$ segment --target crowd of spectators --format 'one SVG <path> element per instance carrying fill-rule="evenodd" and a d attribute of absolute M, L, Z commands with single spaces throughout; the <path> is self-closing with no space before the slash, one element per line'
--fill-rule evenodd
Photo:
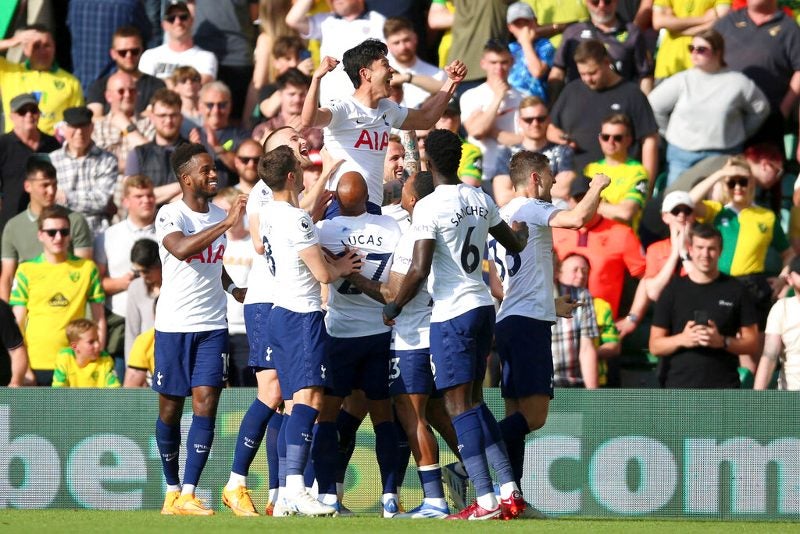
<path fill-rule="evenodd" d="M 800 183 L 796 184 L 800 87 L 800 10 L 780 0 L 389 0 L 72 0 L 6 1 L 0 8 L 0 125 L 0 229 L 2 233 L 0 288 L 0 322 L 6 354 L 0 355 L 0 385 L 72 385 L 87 365 L 103 365 L 103 385 L 145 386 L 151 368 L 153 309 L 162 281 L 153 225 L 157 208 L 181 196 L 168 158 L 182 142 L 202 143 L 216 162 L 222 207 L 229 193 L 252 191 L 263 140 L 274 130 L 290 125 L 305 139 L 313 165 L 305 170 L 309 187 L 318 177 L 325 145 L 321 124 L 303 120 L 309 90 L 323 105 L 351 96 L 354 86 L 340 65 L 315 82 L 311 75 L 326 55 L 341 61 L 343 52 L 371 37 L 388 44 L 393 101 L 421 110 L 448 78 L 443 68 L 454 60 L 464 61 L 469 73 L 435 127 L 456 131 L 464 139 L 458 177 L 490 194 L 501 207 L 512 197 L 509 158 L 523 149 L 547 155 L 555 178 L 552 202 L 563 209 L 578 204 L 596 172 L 612 178 L 595 216 L 582 229 L 553 231 L 558 293 L 584 303 L 581 311 L 553 326 L 557 387 L 634 386 L 703 387 L 770 386 L 780 371 L 780 386 L 796 388 L 797 345 L 794 291 L 800 287 Z M 424 129 L 361 141 L 385 148 L 383 211 L 402 218 L 398 186 L 416 169 L 425 168 Z M 245 227 L 230 232 L 225 267 L 243 286 L 253 255 Z M 241 311 L 230 301 L 229 317 L 234 369 L 230 385 L 253 385 L 241 368 L 247 360 Z M 108 377 L 112 363 L 119 380 Z"/>

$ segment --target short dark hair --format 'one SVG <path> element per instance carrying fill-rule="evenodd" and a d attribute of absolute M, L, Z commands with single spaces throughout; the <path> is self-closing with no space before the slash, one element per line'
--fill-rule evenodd
<path fill-rule="evenodd" d="M 384 38 L 387 38 L 392 35 L 401 31 L 406 30 L 416 33 L 412 22 L 407 17 L 390 17 L 386 19 L 383 29 Z"/>
<path fill-rule="evenodd" d="M 601 41 L 594 39 L 589 39 L 580 42 L 576 48 L 574 54 L 574 59 L 575 63 L 585 63 L 589 61 L 594 61 L 599 64 L 609 59 L 609 55 L 605 46 Z"/>
<path fill-rule="evenodd" d="M 114 32 L 112 36 L 112 46 L 114 40 L 118 38 L 127 38 L 134 37 L 139 39 L 140 43 L 143 42 L 142 32 L 135 26 L 131 25 L 124 25 L 117 28 Z"/>
<path fill-rule="evenodd" d="M 187 165 L 189 164 L 194 156 L 208 153 L 206 149 L 202 144 L 192 143 L 186 143 L 177 146 L 170 157 L 170 164 L 175 175 L 179 178 L 186 170 Z"/>
<path fill-rule="evenodd" d="M 28 157 L 25 168 L 25 179 L 30 180 L 34 179 L 38 173 L 42 173 L 46 178 L 53 179 L 57 179 L 57 172 L 48 155 L 36 153 Z"/>
<path fill-rule="evenodd" d="M 278 90 L 283 90 L 288 85 L 299 87 L 309 88 L 311 83 L 311 78 L 298 69 L 296 68 L 291 68 L 277 77 L 276 82 Z"/>
<path fill-rule="evenodd" d="M 526 150 L 522 150 L 514 155 L 510 160 L 509 173 L 514 187 L 524 186 L 527 182 L 531 172 L 542 173 L 549 168 L 550 163 L 548 157 L 543 154 Z"/>
<path fill-rule="evenodd" d="M 133 245 L 130 252 L 130 261 L 145 268 L 150 268 L 156 266 L 161 266 L 161 262 L 157 243 L 151 239 L 143 238 L 136 241 Z"/>
<path fill-rule="evenodd" d="M 432 173 L 428 171 L 420 171 L 415 174 L 414 181 L 412 182 L 412 186 L 418 199 L 422 199 L 434 191 L 435 187 Z"/>
<path fill-rule="evenodd" d="M 181 96 L 177 93 L 169 89 L 163 87 L 155 91 L 148 104 L 153 108 L 157 102 L 166 107 L 180 109 L 182 105 Z"/>
<path fill-rule="evenodd" d="M 53 37 L 54 37 L 53 33 L 50 28 L 45 25 L 41 23 L 35 23 L 24 26 L 26 27 L 21 28 L 24 30 L 33 30 L 39 33 L 45 33 Z"/>
<path fill-rule="evenodd" d="M 285 187 L 287 175 L 297 169 L 298 163 L 293 151 L 289 146 L 282 145 L 268 152 L 259 160 L 257 173 L 259 178 L 273 191 L 283 191 Z"/>
<path fill-rule="evenodd" d="M 511 53 L 509 49 L 508 44 L 505 40 L 492 38 L 494 39 L 490 39 L 485 43 L 482 54 L 490 53 L 501 54 L 509 54 Z"/>
<path fill-rule="evenodd" d="M 388 55 L 388 49 L 386 44 L 376 39 L 368 39 L 343 53 L 343 60 L 344 69 L 356 89 L 361 85 L 361 82 L 359 73 L 361 69 L 370 67 L 374 61 L 382 59 Z"/>
<path fill-rule="evenodd" d="M 459 137 L 449 130 L 437 129 L 433 129 L 426 138 L 425 147 L 428 158 L 437 171 L 444 176 L 452 178 L 456 176 L 462 152 L 462 143 Z"/>
<path fill-rule="evenodd" d="M 57 204 L 42 209 L 37 220 L 37 226 L 38 230 L 42 230 L 44 221 L 48 219 L 63 219 L 70 223 L 69 218 L 69 210 L 63 206 Z"/>
<path fill-rule="evenodd" d="M 722 245 L 722 234 L 715 226 L 705 223 L 696 223 L 691 226 L 689 233 L 690 244 L 695 236 L 704 239 L 711 239 L 715 238 L 719 240 L 720 248 Z"/>

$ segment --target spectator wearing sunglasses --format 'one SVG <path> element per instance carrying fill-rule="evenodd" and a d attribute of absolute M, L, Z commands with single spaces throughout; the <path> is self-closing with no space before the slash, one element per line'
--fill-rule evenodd
<path fill-rule="evenodd" d="M 662 35 L 655 62 L 655 78 L 661 80 L 692 67 L 692 63 L 688 45 L 692 44 L 692 36 L 711 27 L 718 19 L 724 16 L 730 11 L 731 5 L 730 0 L 703 0 L 697 1 L 675 0 L 654 0 L 652 8 L 652 18 L 654 30 L 665 30 Z"/>
<path fill-rule="evenodd" d="M 669 237 L 651 244 L 646 251 L 646 267 L 643 282 L 646 286 L 648 300 L 657 301 L 662 291 L 677 272 L 682 276 L 686 275 L 686 270 L 691 268 L 688 252 L 688 230 L 695 221 L 694 212 L 695 203 L 686 191 L 674 191 L 664 197 L 661 208 L 661 219 L 669 230 Z"/>
<path fill-rule="evenodd" d="M 633 141 L 631 121 L 626 114 L 615 113 L 603 120 L 598 137 L 603 158 L 586 166 L 583 171 L 584 176 L 591 177 L 599 173 L 605 174 L 611 178 L 611 185 L 603 191 L 598 211 L 603 217 L 621 222 L 630 226 L 637 231 L 648 192 L 648 174 L 642 163 L 628 156 L 628 151 Z"/>
<path fill-rule="evenodd" d="M 713 173 L 698 184 L 689 193 L 695 205 L 695 215 L 699 221 L 710 223 L 722 233 L 722 252 L 719 258 L 719 270 L 738 279 L 746 286 L 754 302 L 758 316 L 759 331 L 763 332 L 772 302 L 773 293 L 777 294 L 783 287 L 789 268 L 784 268 L 779 277 L 773 280 L 767 279 L 778 274 L 777 270 L 771 273 L 767 268 L 768 249 L 772 248 L 780 254 L 783 265 L 787 265 L 795 255 L 781 226 L 780 220 L 773 211 L 754 204 L 755 182 L 746 159 L 742 157 L 732 157 L 721 169 Z M 750 356 L 741 358 L 741 365 L 755 374 L 757 360 Z M 707 196 L 716 185 L 715 197 L 720 200 L 706 200 Z"/>
<path fill-rule="evenodd" d="M 741 152 L 746 141 L 757 132 L 770 113 L 770 105 L 765 95 L 754 82 L 741 73 L 728 69 L 725 62 L 725 42 L 718 31 L 707 29 L 695 35 L 688 47 L 694 67 L 678 73 L 663 81 L 648 97 L 660 130 L 668 143 L 666 154 L 668 168 L 667 185 L 671 184 L 687 169 L 704 158 L 724 154 L 736 154 Z"/>
<path fill-rule="evenodd" d="M 20 263 L 33 259 L 43 252 L 42 244 L 37 238 L 37 219 L 44 209 L 55 205 L 58 186 L 56 170 L 45 153 L 28 158 L 25 170 L 24 192 L 30 197 L 30 202 L 22 212 L 10 219 L 3 229 L 2 238 L 2 269 L 0 269 L 0 299 L 8 301 L 15 272 Z M 83 215 L 68 209 L 71 232 L 70 253 L 82 258 L 92 259 L 92 233 Z"/>
<path fill-rule="evenodd" d="M 200 111 L 203 118 L 203 127 L 192 129 L 189 133 L 189 142 L 203 144 L 208 152 L 214 157 L 218 176 L 218 181 L 220 188 L 228 186 L 235 182 L 235 153 L 242 141 L 250 137 L 250 132 L 231 124 L 230 119 L 232 108 L 232 95 L 230 89 L 222 81 L 213 81 L 204 85 L 200 91 Z"/>
<path fill-rule="evenodd" d="M 71 230 L 69 211 L 60 205 L 42 209 L 38 219 L 38 239 L 42 244 L 44 252 L 32 260 L 22 263 L 17 270 L 9 303 L 20 328 L 24 333 L 31 366 L 38 386 L 51 386 L 57 354 L 61 348 L 68 345 L 65 326 L 75 319 L 84 318 L 88 303 L 93 318 L 97 324 L 101 349 L 105 347 L 106 323 L 104 305 L 105 297 L 96 265 L 92 260 L 78 258 L 70 254 Z"/>
<path fill-rule="evenodd" d="M 66 24 L 67 23 L 71 39 L 71 56 L 74 75 L 79 79 L 84 92 L 88 94 L 89 89 L 97 79 L 106 76 L 113 71 L 117 60 L 113 55 L 109 56 L 105 49 L 106 43 L 112 42 L 118 28 L 125 26 L 132 28 L 140 41 L 138 47 L 141 53 L 142 34 L 148 40 L 151 32 L 151 26 L 142 0 L 69 0 Z M 138 62 L 138 53 L 134 59 Z"/>
<path fill-rule="evenodd" d="M 139 71 L 139 61 L 144 49 L 142 34 L 135 26 L 121 26 L 114 32 L 111 42 L 111 47 L 108 53 L 114 63 L 113 68 L 118 72 L 124 72 L 133 77 L 136 86 L 135 105 L 135 111 L 138 115 L 146 109 L 151 98 L 158 89 L 166 87 L 164 81 Z M 108 113 L 110 107 L 105 95 L 106 85 L 112 73 L 106 73 L 91 84 L 86 94 L 87 105 L 92 111 L 95 118 L 99 118 Z"/>
<path fill-rule="evenodd" d="M 142 55 L 139 64 L 139 69 L 143 72 L 164 79 L 169 78 L 176 67 L 188 65 L 194 67 L 201 75 L 202 82 L 206 83 L 217 78 L 218 61 L 214 54 L 195 45 L 192 37 L 193 17 L 186 3 L 179 1 L 170 4 L 167 8 L 162 21 L 162 27 L 166 35 L 166 43 L 160 46 L 146 50 Z"/>
<path fill-rule="evenodd" d="M 135 107 L 137 92 L 136 83 L 133 76 L 125 72 L 116 72 L 108 80 L 104 99 L 110 104 L 109 112 L 99 120 L 95 120 L 92 138 L 98 147 L 117 156 L 120 175 L 127 175 L 125 167 L 128 155 L 135 147 L 140 146 L 153 140 L 156 131 L 149 117 L 136 114 Z"/>
<path fill-rule="evenodd" d="M 49 153 L 61 147 L 56 138 L 41 131 L 38 127 L 40 115 L 39 105 L 35 95 L 31 93 L 24 93 L 11 98 L 10 105 L 11 114 L 6 116 L 6 120 L 13 125 L 12 132 L 0 135 L 0 199 L 0 231 L 8 220 L 25 210 L 29 199 L 28 195 L 24 190 L 27 159 L 35 153 Z"/>

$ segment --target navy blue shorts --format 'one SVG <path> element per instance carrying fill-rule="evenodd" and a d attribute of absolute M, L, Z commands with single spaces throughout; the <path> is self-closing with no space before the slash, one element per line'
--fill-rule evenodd
<path fill-rule="evenodd" d="M 168 395 L 185 397 L 191 395 L 192 388 L 201 386 L 224 387 L 228 372 L 228 329 L 218 329 L 210 331 L 186 333 L 155 332 L 154 370 L 152 389 L 157 392 Z"/>
<path fill-rule="evenodd" d="M 502 368 L 501 393 L 503 398 L 518 399 L 534 395 L 547 395 L 553 399 L 553 361 L 551 343 L 552 323 L 522 316 L 513 315 L 503 318 L 496 326 L 496 345 Z"/>
<path fill-rule="evenodd" d="M 263 369 L 274 369 L 275 367 L 272 355 L 273 350 L 270 345 L 268 332 L 268 319 L 273 306 L 273 303 L 253 303 L 244 305 L 244 318 L 249 346 L 249 354 L 248 365 L 257 371 Z"/>
<path fill-rule="evenodd" d="M 291 400 L 295 392 L 303 389 L 317 386 L 327 388 L 330 384 L 330 369 L 327 344 L 329 338 L 326 331 L 322 312 L 297 313 L 275 305 L 269 314 L 268 323 L 271 345 L 273 349 L 272 357 L 274 360 L 282 393 L 285 400 Z"/>
<path fill-rule="evenodd" d="M 389 398 L 390 350 L 391 331 L 375 335 L 347 338 L 340 338 L 329 336 L 330 350 L 330 359 L 333 371 L 332 395 L 338 397 L 346 397 L 355 389 L 363 390 L 367 398 L 371 400 L 381 400 Z"/>
<path fill-rule="evenodd" d="M 430 395 L 433 391 L 433 375 L 431 365 L 430 349 L 424 349 L 391 351 L 391 368 L 389 376 L 389 388 L 392 396 L 403 394 L 423 394 Z"/>
<path fill-rule="evenodd" d="M 323 219 L 332 219 L 337 216 L 341 215 L 340 210 L 340 206 L 337 198 L 334 197 L 331 202 L 328 206 L 324 215 Z M 366 209 L 368 213 L 376 215 L 382 215 L 381 207 L 374 203 L 367 201 L 366 205 Z"/>
<path fill-rule="evenodd" d="M 432 369 L 436 388 L 441 390 L 476 381 L 482 381 L 486 371 L 486 358 L 490 350 L 493 337 L 495 320 L 495 311 L 493 306 L 483 306 L 472 310 L 444 322 L 431 322 L 430 331 Z"/>

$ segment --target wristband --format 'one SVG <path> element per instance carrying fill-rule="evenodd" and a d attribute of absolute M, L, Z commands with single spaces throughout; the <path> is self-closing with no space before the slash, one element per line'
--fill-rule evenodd
<path fill-rule="evenodd" d="M 226 292 L 232 295 L 235 290 L 238 289 L 235 283 L 231 283 L 226 289 Z"/>
<path fill-rule="evenodd" d="M 397 317 L 401 313 L 402 309 L 393 301 L 386 304 L 383 308 L 383 313 L 387 319 L 391 320 Z"/>
<path fill-rule="evenodd" d="M 408 82 L 406 83 L 412 83 L 413 78 L 413 74 L 409 72 L 408 75 Z"/>

